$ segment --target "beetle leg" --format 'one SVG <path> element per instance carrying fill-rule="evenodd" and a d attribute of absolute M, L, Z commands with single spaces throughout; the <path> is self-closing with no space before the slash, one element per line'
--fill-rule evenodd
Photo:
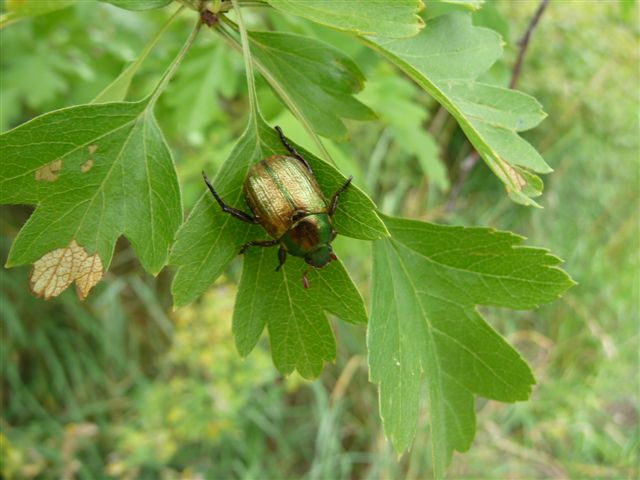
<path fill-rule="evenodd" d="M 308 267 L 304 272 L 302 277 L 303 285 L 303 286 L 305 290 L 309 288 L 310 286 L 309 281 L 307 277 L 308 272 L 311 270 L 311 267 Z"/>
<path fill-rule="evenodd" d="M 286 261 L 287 257 L 287 253 L 286 249 L 282 246 L 280 246 L 278 253 L 279 264 L 276 268 L 275 271 L 279 271 Z"/>
<path fill-rule="evenodd" d="M 238 219 L 247 223 L 253 224 L 257 224 L 258 222 L 256 218 L 240 210 L 234 208 L 226 204 L 219 195 L 214 188 L 210 182 L 205 172 L 203 170 L 202 174 L 205 182 L 208 188 L 211 192 L 217 202 L 220 206 L 224 212 L 228 213 Z"/>
<path fill-rule="evenodd" d="M 297 159 L 303 163 L 309 172 L 309 173 L 313 173 L 311 166 L 309 164 L 297 151 L 287 140 L 282 131 L 282 129 L 278 126 L 276 126 L 275 129 L 279 135 L 282 143 L 289 152 Z"/>
<path fill-rule="evenodd" d="M 351 183 L 353 177 L 349 176 L 347 180 L 334 194 L 331 200 L 329 209 L 328 210 L 328 215 L 333 216 L 337 208 L 340 195 L 342 194 Z"/>
<path fill-rule="evenodd" d="M 269 247 L 279 244 L 278 240 L 258 240 L 254 241 L 250 241 L 242 245 L 241 249 L 239 253 L 240 254 L 244 254 L 248 247 L 252 246 Z"/>

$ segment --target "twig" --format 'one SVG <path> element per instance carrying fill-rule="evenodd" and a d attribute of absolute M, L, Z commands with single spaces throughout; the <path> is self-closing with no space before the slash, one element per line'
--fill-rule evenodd
<path fill-rule="evenodd" d="M 525 33 L 517 42 L 519 49 L 517 58 L 512 70 L 511 79 L 509 85 L 511 89 L 515 88 L 519 80 L 522 65 L 531 37 L 543 14 L 548 4 L 549 0 L 541 0 L 539 5 L 531 20 Z M 461 162 L 459 177 L 451 189 L 445 212 L 449 213 L 454 210 L 462 188 L 468 177 L 480 158 L 478 151 L 474 150 Z"/>
<path fill-rule="evenodd" d="M 524 35 L 518 42 L 520 48 L 516 62 L 512 70 L 512 74 L 509 88 L 515 88 L 518 82 L 523 60 L 528 47 L 531 36 L 547 6 L 549 0 L 541 0 L 541 1 Z"/>

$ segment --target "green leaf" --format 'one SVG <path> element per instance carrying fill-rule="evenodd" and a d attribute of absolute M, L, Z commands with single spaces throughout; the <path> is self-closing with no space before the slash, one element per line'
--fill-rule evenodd
<path fill-rule="evenodd" d="M 285 375 L 297 370 L 304 378 L 314 378 L 320 375 L 324 362 L 335 361 L 335 341 L 324 311 L 329 312 L 350 323 L 366 323 L 367 316 L 362 299 L 341 262 L 332 262 L 320 271 L 313 269 L 307 274 L 311 288 L 303 289 L 302 276 L 308 266 L 298 259 L 289 259 L 280 272 L 275 272 L 275 267 L 278 263 L 275 249 L 254 249 L 246 253 L 233 319 L 233 329 L 239 354 L 247 356 L 255 346 L 266 324 L 268 328 L 274 365 Z"/>
<path fill-rule="evenodd" d="M 453 115 L 471 142 L 494 173 L 506 186 L 509 193 L 514 200 L 525 205 L 538 205 L 530 198 L 539 194 L 541 182 L 532 172 L 549 173 L 551 169 L 533 147 L 516 133 L 535 127 L 546 116 L 535 99 L 523 93 L 499 87 L 477 83 L 475 79 L 492 65 L 502 53 L 500 36 L 491 30 L 472 26 L 470 14 L 452 13 L 434 18 L 418 36 L 408 39 L 393 40 L 369 37 L 367 43 L 401 68 Z"/>
<path fill-rule="evenodd" d="M 58 295 L 74 282 L 79 296 L 82 300 L 102 277 L 111 260 L 116 241 L 122 233 L 129 239 L 144 268 L 155 274 L 165 265 L 170 245 L 182 220 L 181 195 L 171 154 L 153 114 L 154 105 L 196 38 L 202 25 L 198 20 L 185 43 L 152 92 L 146 99 L 133 103 L 124 102 L 76 106 L 44 114 L 0 136 L 0 203 L 37 205 L 36 209 L 13 243 L 6 264 L 10 266 L 34 262 L 30 279 L 32 291 L 48 299 Z"/>
<path fill-rule="evenodd" d="M 221 210 L 203 184 L 203 193 L 187 220 L 180 229 L 171 253 L 170 263 L 178 267 L 172 286 L 175 306 L 186 305 L 202 294 L 226 268 L 237 255 L 241 245 L 247 241 L 265 234 L 259 226 L 252 226 L 239 221 Z M 271 155 L 287 153 L 275 132 L 261 118 L 255 124 L 251 123 L 240 139 L 213 182 L 215 187 L 226 202 L 244 210 L 249 211 L 241 192 L 244 179 L 251 165 Z M 334 218 L 334 224 L 339 234 L 366 240 L 381 238 L 387 234 L 386 228 L 377 215 L 372 201 L 354 185 L 347 190 L 340 199 L 340 206 Z M 331 166 L 303 150 L 299 149 L 312 166 L 317 179 L 325 195 L 329 196 L 345 181 L 345 177 Z"/>
<path fill-rule="evenodd" d="M 376 118 L 371 110 L 352 96 L 363 89 L 364 77 L 356 65 L 345 55 L 328 44 L 312 38 L 288 33 L 250 32 L 250 38 L 254 64 L 296 116 L 304 117 L 314 131 L 323 136 L 333 138 L 346 138 L 347 130 L 340 118 L 367 120 Z"/>
<path fill-rule="evenodd" d="M 120 8 L 128 10 L 137 11 L 149 10 L 154 9 L 161 8 L 167 5 L 174 0 L 98 0 L 105 3 L 109 3 Z"/>
<path fill-rule="evenodd" d="M 441 190 L 448 188 L 449 182 L 445 167 L 438 157 L 438 147 L 434 138 L 422 127 L 428 116 L 428 111 L 415 100 L 415 88 L 409 80 L 396 76 L 373 80 L 368 82 L 366 90 L 359 97 L 374 110 L 380 117 L 382 121 L 388 125 L 399 148 L 408 154 L 416 156 L 424 174 Z"/>
<path fill-rule="evenodd" d="M 216 108 L 220 97 L 232 98 L 237 88 L 237 75 L 221 75 L 220 72 L 233 72 L 236 66 L 232 63 L 235 52 L 230 51 L 222 42 L 216 43 L 208 43 L 194 47 L 183 63 L 174 80 L 170 86 L 164 102 L 173 108 L 173 121 L 177 128 L 183 135 L 192 136 L 198 135 L 215 120 L 226 121 L 226 116 L 222 115 L 221 107 Z"/>
<path fill-rule="evenodd" d="M 283 12 L 299 16 L 336 29 L 354 32 L 359 34 L 393 38 L 410 37 L 417 34 L 424 25 L 423 21 L 417 14 L 424 6 L 421 0 L 379 0 L 355 1 L 333 0 L 312 1 L 306 0 L 267 0 L 271 6 Z"/>
<path fill-rule="evenodd" d="M 470 447 L 475 432 L 474 395 L 505 402 L 524 400 L 529 397 L 534 378 L 528 366 L 520 356 L 478 313 L 476 305 L 489 305 L 520 309 L 530 309 L 554 300 L 574 283 L 557 265 L 561 262 L 545 250 L 519 246 L 522 237 L 490 229 L 443 226 L 383 216 L 392 237 L 374 243 L 373 302 L 368 334 L 369 361 L 371 381 L 380 384 L 380 411 L 386 433 L 399 453 L 408 448 L 415 433 L 424 384 L 427 389 L 436 478 L 441 478 L 453 450 L 464 451 Z"/>
<path fill-rule="evenodd" d="M 51 51 L 48 45 L 38 45 L 28 50 L 29 54 L 25 54 L 15 58 L 5 58 L 6 65 L 2 75 L 2 87 L 9 86 L 1 91 L 3 97 L 9 92 L 13 93 L 18 99 L 23 99 L 29 108 L 38 110 L 53 102 L 55 98 L 67 94 L 69 87 L 69 81 L 65 76 L 66 69 L 70 68 L 70 61 L 57 51 Z M 2 110 L 7 109 L 7 104 L 2 97 Z"/>
<path fill-rule="evenodd" d="M 285 374 L 297 369 L 303 376 L 312 377 L 319 375 L 323 361 L 329 361 L 335 357 L 335 345 L 323 311 L 331 312 L 348 322 L 366 322 L 366 315 L 362 299 L 339 261 L 309 275 L 311 288 L 306 291 L 302 289 L 301 271 L 307 267 L 299 258 L 290 256 L 280 272 L 273 272 L 278 263 L 277 250 L 254 247 L 247 251 L 234 317 L 234 327 L 239 351 L 244 355 L 250 352 L 268 321 L 275 365 Z M 175 306 L 188 304 L 203 293 L 227 267 L 237 255 L 242 244 L 249 240 L 268 238 L 261 227 L 244 223 L 223 212 L 203 184 L 203 194 L 179 232 L 171 253 L 170 263 L 178 267 L 172 286 Z M 271 155 L 287 153 L 274 130 L 259 117 L 251 122 L 213 182 L 221 197 L 230 204 L 245 211 L 249 210 L 242 196 L 242 185 L 248 170 L 252 164 Z M 368 240 L 383 237 L 387 232 L 370 199 L 354 185 L 344 192 L 334 219 L 334 225 L 339 234 Z M 325 195 L 329 196 L 345 181 L 345 177 L 328 164 L 299 149 L 311 165 Z"/>
<path fill-rule="evenodd" d="M 130 240 L 144 267 L 155 275 L 165 263 L 170 244 L 182 218 L 181 198 L 173 161 L 150 107 L 150 100 L 140 102 L 77 106 L 47 113 L 0 136 L 0 156 L 4 159 L 0 168 L 0 203 L 38 205 L 35 211 L 18 235 L 10 251 L 6 266 L 12 266 L 31 263 L 58 248 L 68 248 L 74 240 L 87 254 L 98 254 L 104 269 L 108 268 L 117 238 L 123 234 Z"/>

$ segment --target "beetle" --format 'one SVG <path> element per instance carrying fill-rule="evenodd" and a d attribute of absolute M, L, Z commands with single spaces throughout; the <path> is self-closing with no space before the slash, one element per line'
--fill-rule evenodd
<path fill-rule="evenodd" d="M 321 268 L 337 258 L 330 243 L 336 238 L 337 233 L 333 226 L 332 220 L 337 208 L 340 196 L 352 182 L 351 175 L 327 202 L 318 184 L 311 167 L 304 157 L 288 142 L 280 127 L 276 126 L 275 129 L 290 155 L 273 155 L 253 165 L 249 170 L 243 184 L 243 192 L 251 213 L 246 213 L 227 204 L 216 191 L 203 170 L 202 174 L 206 185 L 223 211 L 244 222 L 251 224 L 259 224 L 273 238 L 269 240 L 254 240 L 243 244 L 238 254 L 243 254 L 250 246 L 267 247 L 278 246 L 278 265 L 275 270 L 279 271 L 286 261 L 288 254 L 302 258 L 309 266 L 303 275 L 303 286 L 308 289 L 309 285 L 306 275 L 311 267 Z"/>

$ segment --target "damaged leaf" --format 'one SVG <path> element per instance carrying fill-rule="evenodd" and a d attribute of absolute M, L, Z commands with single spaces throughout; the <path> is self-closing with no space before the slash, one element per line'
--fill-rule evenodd
<path fill-rule="evenodd" d="M 122 234 L 128 238 L 145 269 L 155 274 L 165 265 L 170 244 L 182 218 L 181 197 L 172 158 L 146 99 L 140 102 L 82 105 L 47 113 L 0 136 L 0 202 L 4 204 L 20 204 L 37 205 L 33 214 L 18 234 L 11 248 L 6 265 L 11 266 L 33 263 L 32 288 L 36 294 L 49 298 L 58 294 L 75 280 L 80 298 L 85 297 L 110 264 L 116 240 Z M 68 245 L 62 249 L 51 250 L 59 245 Z"/>
<path fill-rule="evenodd" d="M 276 272 L 277 249 L 252 248 L 243 255 L 243 270 L 234 311 L 233 328 L 238 350 L 243 356 L 250 353 L 266 327 L 269 333 L 274 364 L 284 375 L 296 370 L 308 379 L 320 375 L 324 363 L 335 360 L 335 341 L 325 312 L 329 312 L 350 323 L 366 323 L 366 313 L 363 299 L 341 263 L 337 260 L 321 270 L 309 272 L 310 288 L 305 290 L 302 285 L 302 274 L 308 267 L 302 259 L 290 256 L 280 271 Z M 169 261 L 178 268 L 172 286 L 175 306 L 182 306 L 192 302 L 204 292 L 238 255 L 240 248 L 246 241 L 264 238 L 266 232 L 259 226 L 241 222 L 222 211 L 203 183 L 201 197 L 177 235 Z M 276 132 L 259 116 L 252 120 L 213 182 L 221 197 L 236 208 L 247 209 L 242 193 L 242 184 L 252 164 L 272 155 L 287 153 Z M 369 240 L 384 237 L 387 232 L 371 200 L 353 184 L 340 198 L 340 204 L 334 218 L 334 226 L 340 235 Z M 336 169 L 300 148 L 296 147 L 311 165 L 320 186 L 327 196 L 345 182 L 345 177 Z"/>
<path fill-rule="evenodd" d="M 33 293 L 47 300 L 59 295 L 72 283 L 76 282 L 76 290 L 79 298 L 83 300 L 103 276 L 103 264 L 98 254 L 90 255 L 73 239 L 69 246 L 51 251 L 35 262 L 30 277 L 30 286 Z"/>
<path fill-rule="evenodd" d="M 59 173 L 62 167 L 62 159 L 58 159 L 36 170 L 35 175 L 35 179 L 41 181 L 48 181 L 52 182 L 58 179 Z"/>

